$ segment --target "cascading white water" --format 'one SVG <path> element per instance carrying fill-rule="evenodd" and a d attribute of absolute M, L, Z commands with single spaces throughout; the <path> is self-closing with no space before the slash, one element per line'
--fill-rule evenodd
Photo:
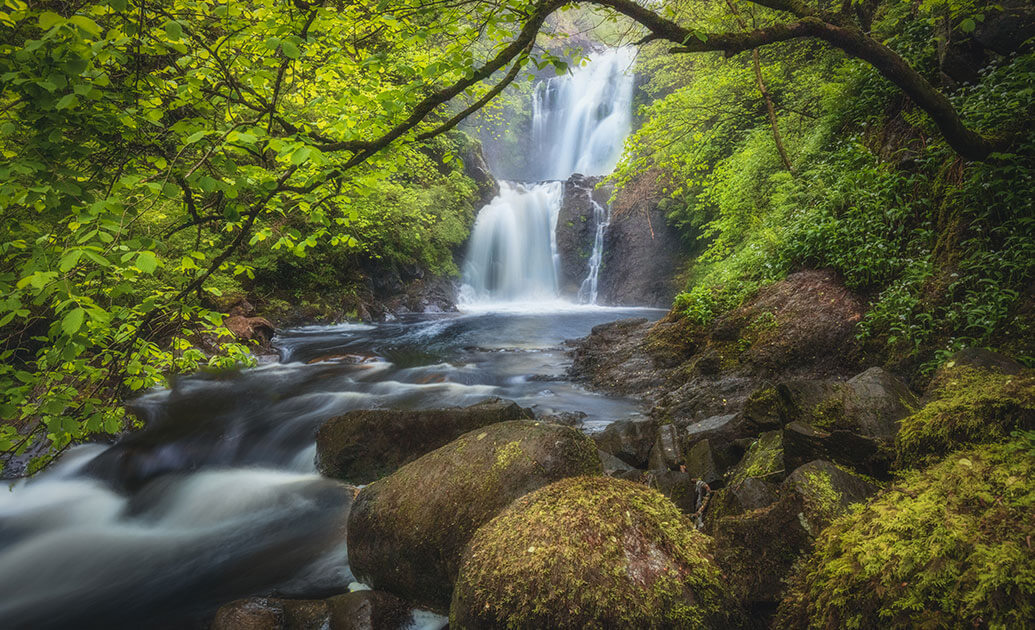
<path fill-rule="evenodd" d="M 602 258 L 604 233 L 610 221 L 610 208 L 599 203 L 590 197 L 594 212 L 594 218 L 596 226 L 593 249 L 589 261 L 589 272 L 579 289 L 578 296 L 579 301 L 583 303 L 596 304 L 598 295 L 598 286 L 600 265 Z"/>
<path fill-rule="evenodd" d="M 620 158 L 626 136 L 630 133 L 634 77 L 630 71 L 636 51 L 632 46 L 608 50 L 592 56 L 587 64 L 573 70 L 570 74 L 539 83 L 536 87 L 533 100 L 533 144 L 542 158 L 540 179 L 565 179 L 574 173 L 590 176 L 609 174 Z"/>
<path fill-rule="evenodd" d="M 630 70 L 636 49 L 625 47 L 594 54 L 585 65 L 573 69 L 569 74 L 538 83 L 534 91 L 532 106 L 532 154 L 540 184 L 513 184 L 502 181 L 500 194 L 480 211 L 471 235 L 464 271 L 464 285 L 461 290 L 460 302 L 470 306 L 476 303 L 555 300 L 558 296 L 558 259 L 555 232 L 562 199 L 562 185 L 556 180 L 565 180 L 573 174 L 602 175 L 610 173 L 616 165 L 631 127 L 634 76 Z M 580 302 L 595 303 L 607 209 L 595 204 L 596 234 L 588 275 L 579 294 Z"/>
<path fill-rule="evenodd" d="M 558 182 L 525 185 L 500 182 L 501 193 L 479 212 L 472 233 L 464 271 L 465 283 L 463 298 L 468 302 L 492 300 L 515 301 L 529 301 L 556 298 L 557 286 L 555 231 L 563 186 Z"/>

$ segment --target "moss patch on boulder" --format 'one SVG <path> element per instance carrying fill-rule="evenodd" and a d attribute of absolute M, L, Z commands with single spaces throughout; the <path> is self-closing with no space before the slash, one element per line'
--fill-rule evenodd
<path fill-rule="evenodd" d="M 1009 442 L 958 453 L 926 471 L 913 473 L 872 503 L 835 521 L 817 540 L 813 554 L 794 571 L 789 590 L 777 613 L 776 628 L 868 628 L 965 627 L 1018 628 L 1035 626 L 1035 487 L 1035 453 L 1023 442 Z"/>
<path fill-rule="evenodd" d="M 903 420 L 896 442 L 896 465 L 901 468 L 919 467 L 935 461 L 951 451 L 977 444 L 1000 441 L 1008 437 L 1013 430 L 1035 429 L 1035 374 L 1029 370 L 1014 374 L 967 366 L 955 366 L 940 371 L 934 385 L 925 397 L 930 400 L 921 410 Z"/>
<path fill-rule="evenodd" d="M 464 434 L 456 440 L 408 464 L 391 475 L 365 487 L 356 498 L 349 518 L 347 543 L 351 568 L 360 581 L 441 612 L 448 608 L 463 549 L 474 532 L 516 498 L 565 477 L 601 473 L 601 463 L 594 442 L 573 428 L 539 422 L 513 421 L 492 425 Z"/>
<path fill-rule="evenodd" d="M 515 501 L 509 508 L 478 531 L 465 552 L 451 608 L 450 626 L 465 629 L 496 628 L 527 629 L 551 628 L 731 628 L 735 608 L 719 571 L 707 553 L 709 538 L 696 530 L 671 502 L 657 492 L 637 484 L 609 478 L 581 477 L 559 481 Z"/>

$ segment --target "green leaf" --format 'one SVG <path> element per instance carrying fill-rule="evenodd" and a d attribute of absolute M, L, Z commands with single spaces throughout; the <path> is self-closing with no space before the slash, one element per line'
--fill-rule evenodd
<path fill-rule="evenodd" d="M 968 33 L 973 32 L 976 28 L 976 21 L 970 18 L 968 18 L 963 20 L 960 24 L 960 28 L 963 32 Z"/>
<path fill-rule="evenodd" d="M 76 249 L 77 250 L 70 250 L 65 253 L 60 260 L 59 265 L 59 270 L 63 273 L 67 272 L 73 268 L 77 264 L 84 251 Z"/>
<path fill-rule="evenodd" d="M 69 22 L 77 26 L 82 30 L 95 37 L 100 37 L 102 33 L 101 27 L 94 21 L 82 15 L 77 15 L 70 18 Z"/>
<path fill-rule="evenodd" d="M 50 11 L 46 11 L 41 13 L 38 19 L 38 24 L 41 29 L 48 30 L 58 24 L 64 23 L 64 18 L 55 12 Z"/>
<path fill-rule="evenodd" d="M 296 59 L 300 56 L 300 52 L 297 46 L 293 42 L 287 41 L 283 41 L 281 44 L 281 50 L 285 56 L 292 59 Z"/>
<path fill-rule="evenodd" d="M 158 259 L 154 252 L 148 251 L 142 251 L 137 256 L 135 264 L 143 273 L 150 274 L 154 272 L 158 265 Z"/>
<path fill-rule="evenodd" d="M 293 151 L 290 157 L 290 160 L 293 165 L 301 165 L 308 159 L 312 151 L 311 147 L 303 146 Z"/>
<path fill-rule="evenodd" d="M 61 110 L 70 109 L 74 107 L 78 104 L 78 97 L 74 93 L 70 94 L 67 94 L 57 101 L 54 109 Z"/>
<path fill-rule="evenodd" d="M 83 308 L 77 307 L 69 312 L 62 320 L 61 326 L 66 335 L 72 335 L 79 331 L 82 326 L 86 312 Z"/>
<path fill-rule="evenodd" d="M 164 28 L 166 34 L 170 39 L 175 41 L 181 39 L 183 36 L 182 26 L 177 22 L 173 20 L 170 20 L 165 23 Z"/>

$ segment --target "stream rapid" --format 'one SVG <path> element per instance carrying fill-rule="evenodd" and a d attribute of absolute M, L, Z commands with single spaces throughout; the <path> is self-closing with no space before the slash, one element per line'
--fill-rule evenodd
<path fill-rule="evenodd" d="M 346 548 L 346 521 L 353 496 L 351 487 L 315 474 L 315 433 L 323 421 L 351 410 L 375 408 L 416 409 L 469 405 L 493 396 L 513 400 L 543 416 L 568 412 L 584 413 L 583 431 L 597 432 L 612 421 L 639 416 L 644 411 L 635 401 L 594 393 L 565 378 L 570 361 L 563 341 L 588 335 L 593 326 L 627 317 L 660 318 L 662 310 L 594 306 L 607 211 L 596 208 L 598 231 L 580 306 L 558 298 L 556 226 L 562 184 L 576 169 L 595 175 L 609 172 L 618 160 L 631 118 L 631 49 L 602 52 L 572 74 L 542 83 L 534 92 L 534 133 L 544 167 L 542 182 L 501 185 L 501 194 L 480 212 L 471 236 L 460 298 L 462 313 L 406 317 L 375 325 L 312 326 L 283 331 L 273 340 L 280 359 L 255 368 L 183 377 L 128 404 L 145 427 L 111 445 L 87 444 L 74 447 L 44 473 L 12 483 L 0 496 L 0 628 L 202 628 L 219 605 L 254 594 L 318 599 L 354 586 Z M 415 625 L 430 628 L 444 626 L 444 617 L 415 616 Z"/>

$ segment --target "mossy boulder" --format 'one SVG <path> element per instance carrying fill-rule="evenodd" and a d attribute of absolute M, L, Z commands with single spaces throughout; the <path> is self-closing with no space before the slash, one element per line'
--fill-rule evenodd
<path fill-rule="evenodd" d="M 773 482 L 781 481 L 786 475 L 784 462 L 783 433 L 779 431 L 768 431 L 760 435 L 756 440 L 752 441 L 746 453 L 739 463 L 729 473 L 729 483 L 738 484 L 749 478 L 753 478 Z"/>
<path fill-rule="evenodd" d="M 1035 454 L 1029 441 L 990 445 L 952 455 L 939 464 L 921 472 L 913 472 L 863 508 L 838 519 L 821 534 L 810 557 L 796 568 L 787 594 L 777 614 L 776 628 L 961 628 L 965 627 L 1028 628 L 1035 626 L 1035 552 L 1031 546 L 1035 535 Z"/>
<path fill-rule="evenodd" d="M 402 465 L 446 444 L 464 433 L 498 422 L 533 418 L 532 412 L 511 401 L 493 398 L 467 407 L 420 410 L 402 410 L 388 409 L 356 410 L 328 420 L 318 429 L 316 463 L 319 471 L 326 476 L 347 480 L 359 484 L 369 483 L 392 472 Z"/>
<path fill-rule="evenodd" d="M 465 552 L 450 612 L 450 626 L 468 630 L 503 628 L 519 629 L 646 628 L 728 628 L 737 625 L 736 608 L 720 573 L 708 553 L 709 537 L 698 532 L 671 502 L 657 492 L 637 484 L 604 477 L 580 477 L 557 482 L 515 501 L 508 509 L 479 530 Z"/>
<path fill-rule="evenodd" d="M 791 473 L 772 494 L 773 502 L 763 507 L 721 517 L 711 522 L 715 543 L 715 559 L 727 577 L 736 596 L 750 607 L 756 616 L 764 617 L 772 614 L 783 595 L 784 580 L 797 560 L 810 549 L 814 538 L 835 518 L 845 514 L 851 505 L 864 500 L 878 490 L 877 485 L 862 477 L 824 461 L 815 461 L 800 467 Z"/>
<path fill-rule="evenodd" d="M 365 487 L 356 498 L 349 517 L 347 542 L 351 569 L 359 580 L 377 589 L 391 592 L 433 610 L 445 611 L 449 605 L 462 551 L 473 533 L 516 498 L 565 477 L 601 473 L 601 464 L 593 442 L 571 427 L 528 421 L 513 421 L 488 426 L 463 435 L 456 440 L 404 466 L 391 475 Z"/>
<path fill-rule="evenodd" d="M 1009 436 L 1012 431 L 1035 428 L 1035 372 L 1028 370 L 1017 372 L 1004 372 L 995 367 L 986 368 L 950 362 L 939 371 L 924 397 L 929 402 L 916 413 L 904 420 L 896 441 L 896 465 L 901 468 L 920 467 L 935 461 L 954 450 L 977 444 L 1000 441 Z"/>

